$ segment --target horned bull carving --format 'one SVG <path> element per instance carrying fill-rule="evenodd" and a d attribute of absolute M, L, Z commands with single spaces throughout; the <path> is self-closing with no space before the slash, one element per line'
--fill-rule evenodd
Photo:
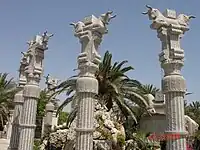
<path fill-rule="evenodd" d="M 76 23 L 70 23 L 70 26 L 71 24 L 74 28 L 75 33 L 83 32 L 85 29 L 87 25 L 87 29 L 92 28 L 98 28 L 105 29 L 105 33 L 107 30 L 107 28 L 106 27 L 112 19 L 116 17 L 116 15 L 112 15 L 113 11 L 109 11 L 103 14 L 99 17 L 98 18 L 94 17 L 95 19 L 91 22 L 93 23 L 85 25 L 85 23 L 81 21 L 79 21 Z"/>
<path fill-rule="evenodd" d="M 149 16 L 149 20 L 153 20 L 153 23 L 158 25 L 154 26 L 154 29 L 158 29 L 161 26 L 167 26 L 172 25 L 183 26 L 187 27 L 189 25 L 189 21 L 191 18 L 195 18 L 196 17 L 191 15 L 189 16 L 188 16 L 184 14 L 179 14 L 177 18 L 176 16 L 176 19 L 168 18 L 163 15 L 159 10 L 151 7 L 152 6 L 147 5 L 145 6 L 149 9 L 148 10 L 147 12 L 143 12 L 142 14 L 147 15 Z"/>

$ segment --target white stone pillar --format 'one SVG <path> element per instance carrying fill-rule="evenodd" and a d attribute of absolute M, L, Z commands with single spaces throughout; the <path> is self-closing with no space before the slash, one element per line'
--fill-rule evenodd
<path fill-rule="evenodd" d="M 80 20 L 77 24 L 73 23 L 70 25 L 74 25 L 75 29 L 75 36 L 79 38 L 82 45 L 81 52 L 78 57 L 78 67 L 80 71 L 79 77 L 77 80 L 77 92 L 80 103 L 79 104 L 78 112 L 77 117 L 76 140 L 76 150 L 93 150 L 93 135 L 94 125 L 93 121 L 94 117 L 94 97 L 98 92 L 98 82 L 95 77 L 95 73 L 98 69 L 98 66 L 100 62 L 100 56 L 98 53 L 98 48 L 101 42 L 103 34 L 107 33 L 107 29 L 106 26 L 110 20 L 116 16 L 111 16 L 112 12 L 108 12 L 105 14 L 101 15 L 101 17 L 97 18 L 94 16 L 87 17 L 81 22 Z"/>
<path fill-rule="evenodd" d="M 166 109 L 166 117 L 167 123 L 166 136 L 168 136 L 167 145 L 167 150 L 186 150 L 186 141 L 185 136 L 186 138 L 187 133 L 185 129 L 184 112 L 184 97 L 186 90 L 185 80 L 181 74 L 181 69 L 184 64 L 184 50 L 180 46 L 180 40 L 184 33 L 189 30 L 189 26 L 188 26 L 190 18 L 195 18 L 192 16 L 187 16 L 183 14 L 176 16 L 176 12 L 173 10 L 166 10 L 166 12 L 162 14 L 158 9 L 155 9 L 147 5 L 149 11 L 142 14 L 148 14 L 150 20 L 154 20 L 151 26 L 152 29 L 157 30 L 158 38 L 160 38 L 162 45 L 162 51 L 159 56 L 159 59 L 161 63 L 161 67 L 163 68 L 164 72 L 164 76 L 162 80 L 162 90 L 165 95 Z M 175 137 L 181 137 L 178 139 L 170 138 L 173 133 Z"/>
<path fill-rule="evenodd" d="M 43 72 L 43 67 L 44 51 L 48 49 L 47 45 L 49 37 L 53 35 L 48 36 L 46 31 L 42 37 L 38 35 L 30 42 L 28 52 L 25 54 L 28 58 L 28 64 L 26 68 L 25 66 L 25 71 L 27 79 L 27 83 L 24 88 L 23 94 L 24 98 L 24 102 L 23 106 L 21 119 L 20 124 L 20 128 L 21 132 L 19 142 L 19 150 L 33 150 L 33 149 L 35 130 L 36 125 L 35 124 L 36 119 L 37 101 L 38 97 L 39 99 L 40 92 L 39 81 L 40 83 L 41 76 Z"/>
<path fill-rule="evenodd" d="M 27 57 L 25 57 L 23 56 L 20 62 L 19 77 L 19 79 L 18 88 L 21 90 L 15 95 L 14 100 L 14 106 L 15 104 L 14 110 L 12 126 L 11 136 L 9 148 L 11 150 L 18 150 L 19 138 L 20 134 L 19 125 L 22 111 L 23 101 L 24 103 L 23 96 L 23 89 L 26 83 L 25 69 L 25 67 L 27 64 Z"/>

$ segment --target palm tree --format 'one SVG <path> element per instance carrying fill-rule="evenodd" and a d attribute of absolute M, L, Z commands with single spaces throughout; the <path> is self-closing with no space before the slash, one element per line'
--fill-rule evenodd
<path fill-rule="evenodd" d="M 133 122 L 133 120 L 128 118 L 124 124 L 125 129 L 126 133 L 126 138 L 127 140 L 132 139 L 133 139 L 133 138 L 132 134 L 138 131 L 139 129 L 139 125 L 140 125 L 139 123 L 141 118 L 145 115 L 152 115 L 144 111 L 144 109 L 137 105 L 131 108 L 135 115 L 136 115 L 136 120 L 137 118 L 138 123 Z M 154 96 L 155 98 L 156 92 L 160 91 L 160 89 L 159 89 L 153 85 L 151 84 L 144 84 L 146 85 L 141 84 L 138 89 L 138 92 L 145 96 L 145 95 L 150 94 Z M 147 101 L 146 101 L 150 107 L 150 102 L 147 98 Z"/>
<path fill-rule="evenodd" d="M 43 90 L 41 90 L 37 105 L 37 116 L 39 116 L 43 117 L 45 113 L 45 109 L 46 105 L 50 100 L 54 105 L 56 107 L 58 107 L 58 99 L 51 99 L 51 97 L 48 93 L 49 91 L 45 89 Z"/>
<path fill-rule="evenodd" d="M 133 111 L 131 109 L 130 105 L 129 105 L 124 101 L 129 101 L 140 106 L 145 109 L 148 104 L 146 101 L 145 97 L 139 92 L 138 93 L 138 88 L 142 85 L 139 81 L 131 79 L 126 75 L 126 73 L 134 69 L 134 68 L 130 66 L 124 67 L 124 65 L 129 62 L 128 61 L 116 62 L 112 65 L 112 54 L 107 51 L 104 56 L 102 61 L 99 66 L 99 71 L 96 72 L 95 76 L 98 81 L 99 85 L 99 89 L 98 93 L 97 98 L 100 104 L 105 105 L 108 111 L 113 108 L 113 105 L 117 105 L 120 110 L 125 117 L 131 117 L 135 122 L 137 121 Z M 76 91 L 76 85 L 77 77 L 79 76 L 73 76 L 56 87 L 57 91 L 53 94 L 59 94 L 65 92 L 68 97 L 67 98 L 60 106 L 58 109 L 58 112 L 64 108 L 65 106 L 71 102 L 73 102 L 72 112 L 69 114 L 67 123 L 68 125 L 72 122 L 76 115 L 78 103 L 79 103 L 77 98 Z"/>
<path fill-rule="evenodd" d="M 185 101 L 185 114 L 191 117 L 194 121 L 200 125 L 200 102 L 198 101 L 194 101 L 196 102 L 193 102 L 189 104 L 188 105 Z M 197 131 L 193 137 L 194 137 L 194 144 L 193 142 L 194 149 L 200 149 L 200 126 L 198 130 L 199 131 Z"/>
<path fill-rule="evenodd" d="M 9 79 L 7 79 L 8 75 L 7 73 L 0 73 L 0 126 L 2 129 L 5 124 L 9 119 L 9 110 L 12 109 L 13 109 L 14 105 L 13 107 L 13 103 L 14 95 L 20 90 L 16 88 L 16 85 L 14 81 L 13 82 L 13 78 Z"/>
<path fill-rule="evenodd" d="M 156 87 L 152 84 L 146 84 L 144 85 L 142 84 L 139 89 L 139 91 L 143 94 L 152 94 L 155 98 L 156 93 L 160 91 L 160 89 Z"/>
<path fill-rule="evenodd" d="M 188 105 L 186 103 L 185 110 L 186 115 L 190 116 L 191 118 L 195 120 L 199 125 L 200 123 L 200 102 L 198 101 L 194 101 L 196 102 L 193 102 Z"/>

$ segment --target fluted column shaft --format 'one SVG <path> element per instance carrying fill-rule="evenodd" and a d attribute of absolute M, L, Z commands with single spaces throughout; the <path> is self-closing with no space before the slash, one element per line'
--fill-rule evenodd
<path fill-rule="evenodd" d="M 10 142 L 9 149 L 12 150 L 16 150 L 18 149 L 19 139 L 20 133 L 19 128 L 20 118 L 22 110 L 23 100 L 23 91 L 18 92 L 15 96 L 14 100 L 15 104 L 14 115 L 13 117 L 14 117 L 13 121 L 12 130 Z"/>
<path fill-rule="evenodd" d="M 34 84 L 33 82 L 28 82 L 25 86 L 23 91 L 24 101 L 22 113 L 23 114 L 21 118 L 20 129 L 21 130 L 19 146 L 19 150 L 31 150 L 33 149 L 34 139 L 35 130 L 36 126 L 35 123 L 36 119 L 37 103 L 37 99 L 39 98 L 40 90 L 38 83 Z M 33 80 L 32 78 L 31 80 Z"/>
<path fill-rule="evenodd" d="M 79 106 L 78 109 L 78 118 L 76 132 L 77 132 L 76 137 L 76 150 L 93 150 L 93 130 L 94 120 L 93 122 L 94 116 L 94 97 L 98 92 L 98 82 L 95 78 L 87 77 L 80 77 L 77 81 L 77 87 L 79 90 L 78 97 L 80 100 Z"/>
<path fill-rule="evenodd" d="M 14 106 L 15 104 L 13 117 L 12 128 L 10 141 L 9 150 L 16 150 L 18 149 L 19 139 L 20 133 L 19 126 L 22 109 L 23 101 L 23 91 L 24 90 L 20 91 L 15 95 L 14 100 Z"/>

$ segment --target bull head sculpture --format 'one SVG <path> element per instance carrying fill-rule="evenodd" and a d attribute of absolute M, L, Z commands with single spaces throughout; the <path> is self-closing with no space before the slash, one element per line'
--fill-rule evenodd
<path fill-rule="evenodd" d="M 152 6 L 147 5 L 146 6 L 148 9 L 148 11 L 142 13 L 142 14 L 147 15 L 148 15 L 150 20 L 154 20 L 158 17 L 160 16 L 164 17 L 162 13 L 157 9 L 150 7 Z"/>

